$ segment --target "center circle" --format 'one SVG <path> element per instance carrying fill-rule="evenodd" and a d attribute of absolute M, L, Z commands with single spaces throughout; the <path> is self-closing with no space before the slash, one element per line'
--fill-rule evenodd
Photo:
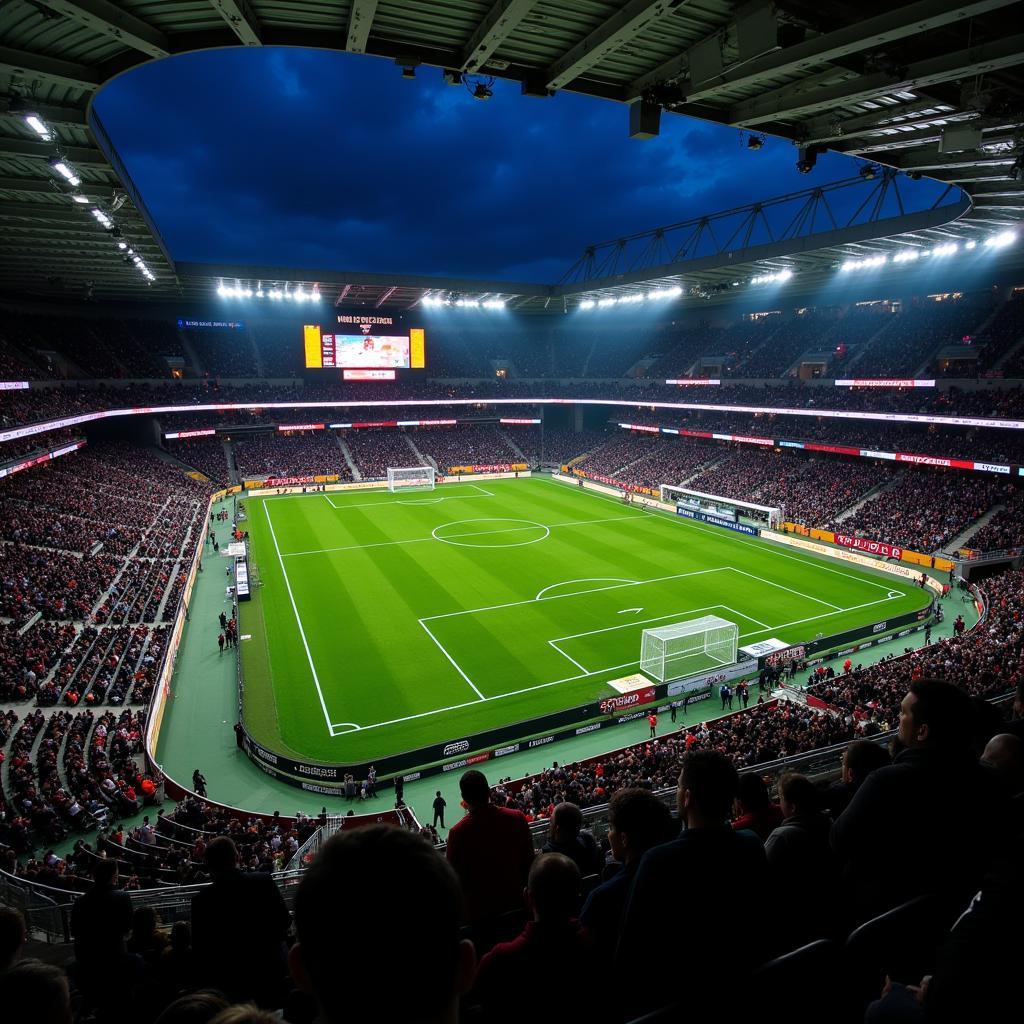
<path fill-rule="evenodd" d="M 431 536 L 436 540 L 456 546 L 479 548 L 505 548 L 529 545 L 547 539 L 551 530 L 546 526 L 529 520 L 506 518 L 478 518 L 450 522 L 442 524 L 432 530 Z"/>

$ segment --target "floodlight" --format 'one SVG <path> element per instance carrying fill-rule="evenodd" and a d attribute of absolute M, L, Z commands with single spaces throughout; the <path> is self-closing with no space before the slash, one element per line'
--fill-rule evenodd
<path fill-rule="evenodd" d="M 985 246 L 990 248 L 997 249 L 1006 247 L 1013 244 L 1016 240 L 1016 235 L 1011 231 L 1004 231 L 985 240 Z"/>
<path fill-rule="evenodd" d="M 80 204 L 87 204 L 91 201 L 85 196 L 76 194 L 72 196 L 73 201 Z"/>
<path fill-rule="evenodd" d="M 590 299 L 586 299 L 579 303 L 579 308 L 585 310 L 593 309 L 596 304 L 594 300 Z"/>
<path fill-rule="evenodd" d="M 52 133 L 48 127 L 35 113 L 29 113 L 24 116 L 25 123 L 39 136 L 42 141 L 51 141 L 52 137 Z"/>

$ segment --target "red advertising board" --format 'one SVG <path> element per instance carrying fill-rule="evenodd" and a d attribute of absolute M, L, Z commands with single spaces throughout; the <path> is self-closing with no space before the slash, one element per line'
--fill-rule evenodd
<path fill-rule="evenodd" d="M 656 689 L 652 686 L 645 689 L 628 692 L 604 699 L 599 703 L 599 710 L 604 714 L 611 714 L 655 701 Z"/>
<path fill-rule="evenodd" d="M 902 558 L 903 548 L 883 542 L 836 533 L 835 541 L 838 545 L 869 553 L 898 559 Z"/>

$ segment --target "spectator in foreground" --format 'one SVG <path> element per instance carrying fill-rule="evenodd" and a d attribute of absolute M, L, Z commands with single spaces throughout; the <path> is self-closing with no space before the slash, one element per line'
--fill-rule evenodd
<path fill-rule="evenodd" d="M 154 1024 L 208 1024 L 221 1011 L 230 1006 L 221 993 L 211 990 L 200 990 L 182 996 L 170 1003 L 156 1020 Z"/>
<path fill-rule="evenodd" d="M 194 959 L 202 982 L 223 992 L 232 1000 L 252 1000 L 263 1006 L 276 1007 L 281 1005 L 286 974 L 285 941 L 290 922 L 288 910 L 271 874 L 257 872 L 245 873 L 239 870 L 237 849 L 229 837 L 219 836 L 210 842 L 205 851 L 205 861 L 213 882 L 193 897 L 191 906 L 192 942 Z"/>
<path fill-rule="evenodd" d="M 542 849 L 543 853 L 560 853 L 570 858 L 576 865 L 582 877 L 597 874 L 602 864 L 602 858 L 595 839 L 590 831 L 583 829 L 583 813 L 576 804 L 564 802 L 555 806 L 551 817 L 549 837 Z"/>
<path fill-rule="evenodd" d="M 782 823 L 783 813 L 778 804 L 772 803 L 767 785 L 762 777 L 751 772 L 739 777 L 739 786 L 734 806 L 735 818 L 732 823 L 732 829 L 753 831 L 764 843 L 775 828 Z"/>
<path fill-rule="evenodd" d="M 458 1020 L 458 999 L 471 985 L 477 961 L 472 943 L 460 937 L 460 896 L 458 880 L 452 868 L 419 835 L 388 825 L 376 825 L 335 835 L 324 845 L 299 884 L 295 900 L 296 943 L 288 954 L 292 975 L 300 988 L 316 996 L 322 1024 L 369 1020 L 386 1024 L 450 1024 Z M 347 986 L 340 982 L 339 969 L 358 971 L 358 985 Z"/>
<path fill-rule="evenodd" d="M 767 865 L 762 841 L 749 831 L 730 828 L 729 817 L 740 779 L 729 757 L 711 749 L 684 753 L 677 788 L 677 810 L 686 827 L 678 838 L 649 850 L 640 861 L 626 905 L 617 957 L 616 976 L 631 979 L 623 987 L 625 1012 L 637 1016 L 685 997 L 688 1012 L 720 1005 L 721 992 L 733 990 L 765 956 L 762 930 L 770 919 L 763 880 Z M 662 932 L 665 920 L 677 922 L 672 958 L 680 964 L 700 964 L 700 983 L 682 993 L 672 972 L 652 974 L 649 969 L 652 938 Z M 727 954 L 740 944 L 746 952 L 742 958 Z"/>
<path fill-rule="evenodd" d="M 460 778 L 460 789 L 467 814 L 449 830 L 446 855 L 462 885 L 464 917 L 466 923 L 476 923 L 523 905 L 523 892 L 534 851 L 532 839 L 525 816 L 521 812 L 493 806 L 490 799 L 490 789 L 484 774 L 477 770 L 469 770 Z"/>
<path fill-rule="evenodd" d="M 781 776 L 778 786 L 781 807 L 784 815 L 783 823 L 771 833 L 764 847 L 773 882 L 785 895 L 785 913 L 780 921 L 780 928 L 785 935 L 787 948 L 795 948 L 804 943 L 828 936 L 832 926 L 835 908 L 833 859 L 829 839 L 831 819 L 820 810 L 820 792 L 807 777 L 798 773 L 786 773 Z"/>
<path fill-rule="evenodd" d="M 33 959 L 21 961 L 0 975 L 0 1004 L 3 1008 L 6 1020 L 28 1021 L 32 1024 L 71 1024 L 72 1018 L 69 988 L 65 974 L 60 968 Z"/>
<path fill-rule="evenodd" d="M 582 909 L 580 919 L 598 950 L 613 955 L 618 939 L 622 916 L 630 886 L 643 855 L 650 849 L 672 838 L 673 824 L 667 805 L 649 790 L 627 787 L 616 792 L 609 803 L 608 838 L 614 858 L 623 868 L 591 892 Z"/>
<path fill-rule="evenodd" d="M 841 779 L 824 788 L 822 796 L 822 805 L 834 818 L 839 816 L 845 809 L 866 778 L 875 770 L 891 763 L 888 751 L 878 743 L 863 738 L 850 743 L 843 752 Z"/>
<path fill-rule="evenodd" d="M 14 908 L 6 907 L 0 907 L 0 972 L 6 970 L 15 964 L 19 958 L 26 939 L 26 931 L 24 918 L 20 911 Z"/>
<path fill-rule="evenodd" d="M 947 893 L 963 896 L 975 891 L 996 845 L 995 823 L 1000 820 L 994 781 L 974 758 L 965 731 L 972 709 L 966 692 L 943 680 L 925 679 L 912 682 L 900 708 L 898 736 L 903 748 L 890 766 L 880 768 L 869 776 L 832 828 L 832 845 L 847 878 L 860 920 L 924 893 Z"/>
<path fill-rule="evenodd" d="M 71 913 L 71 930 L 73 937 L 79 987 L 88 999 L 102 1005 L 115 998 L 104 979 L 111 971 L 119 973 L 123 983 L 129 981 L 128 975 L 137 973 L 139 962 L 127 958 L 125 939 L 132 926 L 133 914 L 131 900 L 127 893 L 117 887 L 118 880 L 117 863 L 113 860 L 101 860 L 95 864 L 92 887 L 74 902 Z"/>
<path fill-rule="evenodd" d="M 579 908 L 581 875 L 576 863 L 561 853 L 542 853 L 532 863 L 525 897 L 533 918 L 513 941 L 500 943 L 482 958 L 469 1002 L 482 1006 L 484 1020 L 498 1024 L 517 1024 L 530 1018 L 536 1010 L 536 995 L 531 986 L 522 984 L 524 979 L 544 977 L 556 965 L 563 982 L 548 986 L 543 997 L 543 1019 L 555 1021 L 594 1020 L 607 998 L 600 987 L 587 983 L 593 964 L 591 945 L 576 917 Z"/>

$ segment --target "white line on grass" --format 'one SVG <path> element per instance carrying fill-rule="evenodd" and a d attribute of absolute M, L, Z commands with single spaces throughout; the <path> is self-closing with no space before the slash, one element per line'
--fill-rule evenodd
<path fill-rule="evenodd" d="M 839 570 L 824 564 L 817 558 L 801 557 L 782 551 L 772 542 L 764 542 L 737 532 L 733 532 L 729 539 L 755 544 L 759 550 L 771 553 L 778 557 L 787 558 L 805 566 L 814 566 L 824 571 L 833 573 L 882 590 L 888 590 L 885 586 L 870 579 Z M 695 521 L 651 508 L 647 508 L 649 514 L 648 520 L 687 526 L 698 531 L 722 538 L 723 534 L 722 528 L 705 526 Z M 621 505 L 619 500 L 584 489 L 583 493 L 597 499 Z M 564 489 L 565 485 L 547 477 L 540 477 L 553 485 Z"/>
<path fill-rule="evenodd" d="M 393 504 L 397 505 L 420 504 L 425 502 L 436 503 L 444 501 L 486 497 L 494 497 L 494 493 L 476 484 L 467 484 L 463 486 L 472 486 L 480 493 L 474 494 L 452 494 L 440 495 L 432 499 L 415 499 L 395 498 L 374 502 L 346 503 L 339 505 L 334 503 L 330 495 L 326 494 L 323 495 L 331 506 L 337 510 L 343 510 L 368 507 L 379 507 Z"/>
<path fill-rule="evenodd" d="M 426 625 L 423 619 L 418 619 L 419 623 L 433 641 L 456 670 L 482 701 L 487 699 L 476 686 L 455 660 L 438 640 Z"/>
<path fill-rule="evenodd" d="M 754 579 L 771 586 L 788 591 L 788 592 L 806 599 L 832 608 L 838 611 L 843 609 L 830 602 L 817 598 L 797 590 L 733 567 L 733 571 Z"/>
<path fill-rule="evenodd" d="M 470 701 L 431 710 L 360 727 L 363 731 L 401 723 L 476 705 L 482 702 L 495 701 L 549 687 L 639 665 L 638 660 L 619 665 L 603 667 L 600 669 L 488 697 L 481 697 L 481 701 Z M 839 614 L 841 612 L 829 612 L 807 618 L 784 623 L 745 633 L 740 634 L 739 639 L 747 639 L 768 632 L 800 625 Z M 886 603 L 892 599 L 886 598 L 840 610 L 842 613 Z"/>
<path fill-rule="evenodd" d="M 307 657 L 321 706 L 330 735 L 334 736 L 334 727 L 331 722 L 304 630 L 280 550 L 268 508 L 265 503 L 264 509 L 276 551 L 290 601 L 294 612 L 300 635 Z"/>
<path fill-rule="evenodd" d="M 556 640 L 549 640 L 548 643 L 552 648 L 572 663 L 583 672 L 587 672 L 587 668 L 560 648 Z"/>
<path fill-rule="evenodd" d="M 635 584 L 640 581 L 611 577 L 607 578 L 597 577 L 591 578 L 582 578 L 565 581 L 550 585 L 542 589 L 532 600 L 537 601 L 545 600 L 543 595 L 551 590 L 574 583 L 595 582 L 612 582 L 616 584 Z M 603 588 L 592 588 L 576 593 L 590 593 L 611 588 L 601 587 Z"/>
<path fill-rule="evenodd" d="M 558 523 L 547 526 L 538 523 L 531 526 L 511 528 L 499 530 L 454 534 L 444 537 L 436 537 L 432 536 L 366 544 L 359 544 L 321 549 L 285 553 L 283 557 L 293 557 L 388 546 L 395 546 L 411 544 L 434 540 L 440 543 L 466 537 L 477 537 L 519 532 L 526 530 L 541 528 L 550 530 L 569 527 L 615 522 L 624 519 L 636 519 L 635 515 L 625 517 L 608 517 L 592 520 Z M 501 517 L 490 517 L 498 521 L 509 521 Z M 450 524 L 441 524 L 437 529 Z M 486 545 L 472 545 L 481 548 Z"/>

